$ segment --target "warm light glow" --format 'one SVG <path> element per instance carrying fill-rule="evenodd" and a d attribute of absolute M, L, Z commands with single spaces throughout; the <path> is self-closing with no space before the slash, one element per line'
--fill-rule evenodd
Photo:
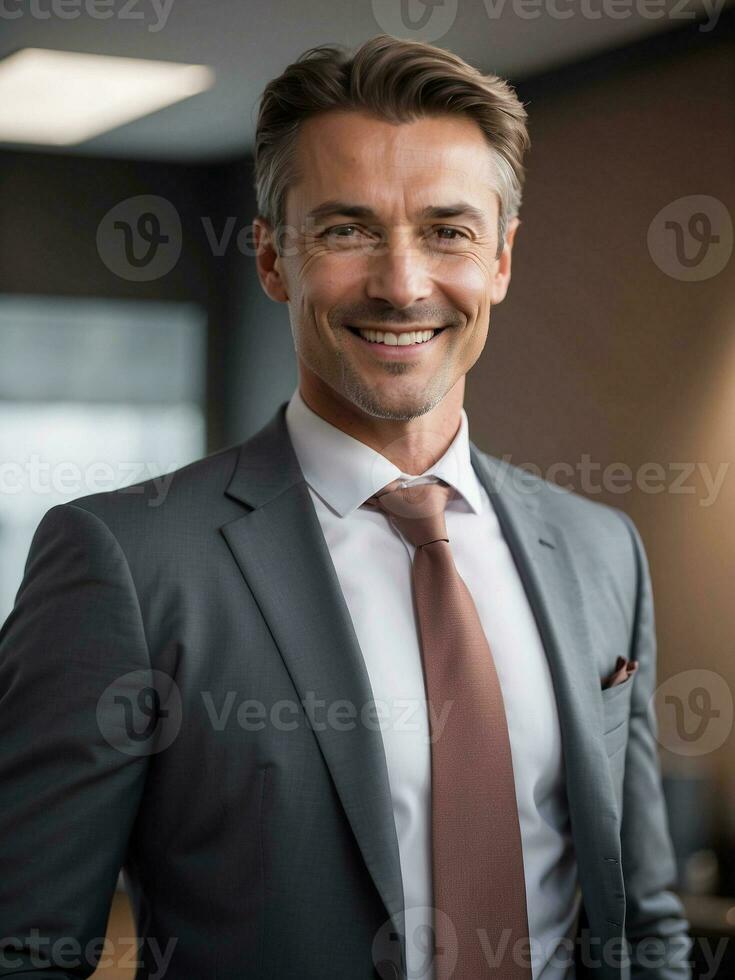
<path fill-rule="evenodd" d="M 214 72 L 206 66 L 173 63 L 72 52 L 25 48 L 0 61 L 0 141 L 54 145 L 70 145 L 79 143 L 210 88 L 214 82 Z"/>

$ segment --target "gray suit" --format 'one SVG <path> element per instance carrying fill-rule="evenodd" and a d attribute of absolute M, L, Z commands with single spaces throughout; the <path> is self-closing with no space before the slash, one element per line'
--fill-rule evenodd
<path fill-rule="evenodd" d="M 0 976 L 87 977 L 97 960 L 71 967 L 73 944 L 103 937 L 118 870 L 123 865 L 141 938 L 139 978 L 160 975 L 155 956 L 175 940 L 166 976 L 170 980 L 362 980 L 398 976 L 406 955 L 402 928 L 403 888 L 380 726 L 361 722 L 372 697 L 367 673 L 338 580 L 285 425 L 285 402 L 266 426 L 243 445 L 227 448 L 176 471 L 162 502 L 152 481 L 114 492 L 95 494 L 49 509 L 36 531 L 14 608 L 0 633 L 0 935 L 9 946 L 0 965 Z M 550 666 L 560 717 L 570 812 L 583 901 L 581 929 L 589 939 L 576 974 L 609 980 L 689 978 L 687 924 L 670 888 L 675 873 L 657 762 L 655 722 L 647 703 L 655 685 L 656 657 L 651 587 L 643 546 L 632 522 L 621 512 L 564 491 L 480 452 L 471 442 L 472 464 L 493 503 L 534 611 Z M 618 967 L 623 933 L 633 946 L 645 937 L 660 937 L 665 954 L 656 968 Z M 600 690 L 620 653 L 641 662 L 631 682 Z M 30 956 L 32 928 L 54 941 L 67 936 L 69 948 L 47 947 L 48 970 Z M 352 724 L 326 710 L 346 700 L 359 712 Z"/>

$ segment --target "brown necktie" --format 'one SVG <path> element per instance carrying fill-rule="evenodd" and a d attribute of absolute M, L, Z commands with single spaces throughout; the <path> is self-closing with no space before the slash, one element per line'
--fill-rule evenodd
<path fill-rule="evenodd" d="M 365 503 L 380 508 L 416 548 L 413 563 L 413 588 L 419 625 L 430 728 L 433 720 L 443 718 L 444 725 L 431 742 L 433 902 L 436 980 L 485 980 L 531 980 L 523 858 L 509 738 L 502 694 L 493 658 L 473 600 L 454 564 L 445 525 L 445 505 L 456 494 L 452 487 L 440 482 L 402 486 L 403 480 L 394 480 Z"/>

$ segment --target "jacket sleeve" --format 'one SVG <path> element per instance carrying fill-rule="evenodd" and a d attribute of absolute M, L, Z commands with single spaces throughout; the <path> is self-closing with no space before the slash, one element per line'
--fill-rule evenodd
<path fill-rule="evenodd" d="M 629 739 L 626 752 L 621 833 L 622 862 L 626 899 L 626 935 L 631 963 L 631 980 L 691 980 L 689 957 L 692 945 L 682 903 L 672 891 L 676 880 L 676 866 L 663 793 L 657 745 L 657 721 L 651 700 L 657 685 L 657 650 L 651 578 L 646 553 L 639 534 L 632 520 L 620 510 L 632 538 L 637 566 L 638 584 L 630 658 L 640 662 L 632 694 Z"/>
<path fill-rule="evenodd" d="M 128 694 L 145 689 L 150 668 L 139 604 L 124 553 L 105 522 L 83 507 L 65 503 L 49 509 L 35 532 L 13 609 L 0 633 L 0 977 L 84 978 L 92 974 L 101 955 L 111 903 L 144 784 L 148 756 L 131 753 L 107 708 L 114 685 L 124 676 Z"/>

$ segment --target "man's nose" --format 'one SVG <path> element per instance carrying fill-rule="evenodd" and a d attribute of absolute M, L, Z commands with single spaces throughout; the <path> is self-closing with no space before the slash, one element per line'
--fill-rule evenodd
<path fill-rule="evenodd" d="M 372 299 L 382 299 L 397 308 L 404 308 L 430 297 L 433 286 L 429 271 L 429 259 L 420 246 L 402 239 L 383 243 L 374 255 L 370 256 L 368 278 L 366 286 L 367 295 Z"/>

